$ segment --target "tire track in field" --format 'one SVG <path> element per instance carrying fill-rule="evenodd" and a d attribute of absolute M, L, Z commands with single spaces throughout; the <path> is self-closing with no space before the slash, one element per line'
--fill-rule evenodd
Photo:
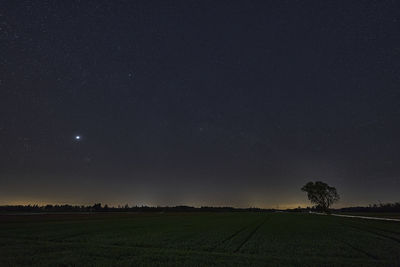
<path fill-rule="evenodd" d="M 72 238 L 85 235 L 88 233 L 86 232 L 80 232 L 78 233 L 67 235 L 62 236 L 48 239 L 50 241 L 54 241 L 58 242 L 56 241 L 64 242 L 66 238 L 67 239 Z"/>
<path fill-rule="evenodd" d="M 393 230 L 382 229 L 382 228 L 374 226 L 370 226 L 363 223 L 355 222 L 357 221 L 351 220 L 358 225 L 363 225 L 361 226 L 372 228 L 376 230 L 392 234 L 399 235 L 400 235 L 400 232 Z"/>
<path fill-rule="evenodd" d="M 102 244 L 93 244 L 84 242 L 70 241 L 65 242 L 45 240 L 35 240 L 35 243 L 38 243 L 52 245 L 67 245 L 74 246 L 71 248 L 79 248 L 79 246 L 86 246 L 103 248 L 110 249 L 142 249 L 146 250 L 149 249 L 153 249 L 170 253 L 191 253 L 199 255 L 211 255 L 230 256 L 228 257 L 236 256 L 255 259 L 264 259 L 264 255 L 255 255 L 242 253 L 240 254 L 233 255 L 229 252 L 225 251 L 212 251 L 196 250 L 188 249 L 190 250 L 176 248 L 160 247 L 161 246 L 131 244 L 127 245 Z M 105 258 L 110 258 L 109 256 L 105 255 L 95 255 Z M 24 240 L 26 239 L 20 238 L 18 240 Z M 15 240 L 14 238 L 11 240 Z"/>
<path fill-rule="evenodd" d="M 377 236 L 383 237 L 384 238 L 389 239 L 398 243 L 400 243 L 400 239 L 384 234 L 380 232 L 371 230 L 364 227 L 356 226 L 348 224 L 341 224 L 355 229 L 356 229 L 360 231 L 371 233 Z"/>
<path fill-rule="evenodd" d="M 217 242 L 217 244 L 215 246 L 211 247 L 210 251 L 216 251 L 214 250 L 218 248 L 218 247 L 222 245 L 226 242 L 232 239 L 240 233 L 247 229 L 248 227 L 249 226 L 245 226 L 236 231 L 232 234 L 223 240 L 219 242 Z"/>
<path fill-rule="evenodd" d="M 234 253 L 240 252 L 239 251 L 253 236 L 257 231 L 266 221 L 269 217 L 268 217 L 264 219 L 261 223 L 256 226 L 253 230 L 245 239 L 234 251 Z"/>
<path fill-rule="evenodd" d="M 354 250 L 359 252 L 375 260 L 379 260 L 381 259 L 376 256 L 370 253 L 369 252 L 362 249 L 354 246 L 350 243 L 346 241 L 339 239 L 335 239 L 338 241 L 348 246 Z"/>

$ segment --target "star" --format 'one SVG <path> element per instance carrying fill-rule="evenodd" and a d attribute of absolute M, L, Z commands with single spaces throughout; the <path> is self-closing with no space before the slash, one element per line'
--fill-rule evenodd
<path fill-rule="evenodd" d="M 75 140 L 79 141 L 81 138 L 81 136 L 80 135 L 76 135 L 75 138 Z"/>

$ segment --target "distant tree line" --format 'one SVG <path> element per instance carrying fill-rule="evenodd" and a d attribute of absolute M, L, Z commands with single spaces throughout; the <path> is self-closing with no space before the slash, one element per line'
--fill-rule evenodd
<path fill-rule="evenodd" d="M 385 203 L 373 204 L 366 207 L 359 206 L 357 207 L 353 207 L 341 208 L 340 211 L 345 212 L 400 212 L 400 202 L 397 202 L 393 203 Z"/>
<path fill-rule="evenodd" d="M 389 203 L 371 204 L 367 206 L 348 207 L 336 209 L 332 209 L 332 211 L 339 212 L 400 212 L 400 202 L 396 202 L 394 203 Z M 301 207 L 291 209 L 287 209 L 284 211 L 289 212 L 321 212 L 320 208 L 316 205 L 314 206 L 305 208 Z"/>
<path fill-rule="evenodd" d="M 250 208 L 217 207 L 208 207 L 206 206 L 198 208 L 189 206 L 159 207 L 139 206 L 131 206 L 127 205 L 115 207 L 109 207 L 107 204 L 103 206 L 101 203 L 97 203 L 91 206 L 77 205 L 46 205 L 42 206 L 36 205 L 10 205 L 0 206 L 0 212 L 25 212 L 30 213 L 35 212 L 39 213 L 58 212 L 231 212 L 240 211 L 263 212 L 268 212 L 275 211 L 272 209 Z"/>
<path fill-rule="evenodd" d="M 0 212 L 18 212 L 35 213 L 70 212 L 83 212 L 87 213 L 94 212 L 238 212 L 242 211 L 257 212 L 272 212 L 276 211 L 297 212 L 319 212 L 320 210 L 318 206 L 308 207 L 299 207 L 297 208 L 280 210 L 276 209 L 246 208 L 220 207 L 212 207 L 204 206 L 199 208 L 195 207 L 187 206 L 161 207 L 139 206 L 131 206 L 127 205 L 114 207 L 110 207 L 106 204 L 96 203 L 97 204 L 84 206 L 85 205 L 46 205 L 42 206 L 36 205 L 8 205 L 0 206 Z M 337 209 L 333 209 L 333 211 L 346 212 L 400 212 L 400 202 L 396 202 L 394 203 L 387 203 L 373 204 L 366 206 L 349 207 Z"/>

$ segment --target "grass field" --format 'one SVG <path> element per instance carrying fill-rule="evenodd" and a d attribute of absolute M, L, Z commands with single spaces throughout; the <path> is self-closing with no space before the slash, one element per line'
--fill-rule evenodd
<path fill-rule="evenodd" d="M 400 223 L 375 221 L 308 214 L 282 213 L 237 213 L 189 213 L 93 214 L 0 215 L 0 266 L 166 266 L 342 266 L 400 266 Z"/>

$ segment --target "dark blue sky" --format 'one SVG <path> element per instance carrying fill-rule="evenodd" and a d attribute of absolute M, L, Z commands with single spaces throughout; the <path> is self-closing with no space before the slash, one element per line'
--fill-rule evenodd
<path fill-rule="evenodd" d="M 83 204 L 87 203 L 173 205 L 177 204 L 282 207 L 308 203 L 299 188 L 309 180 L 322 180 L 337 187 L 342 196 L 341 206 L 399 200 L 400 179 L 400 7 L 397 1 L 102 1 L 17 1 L 7 0 L 0 3 L 0 203 L 60 203 Z"/>

